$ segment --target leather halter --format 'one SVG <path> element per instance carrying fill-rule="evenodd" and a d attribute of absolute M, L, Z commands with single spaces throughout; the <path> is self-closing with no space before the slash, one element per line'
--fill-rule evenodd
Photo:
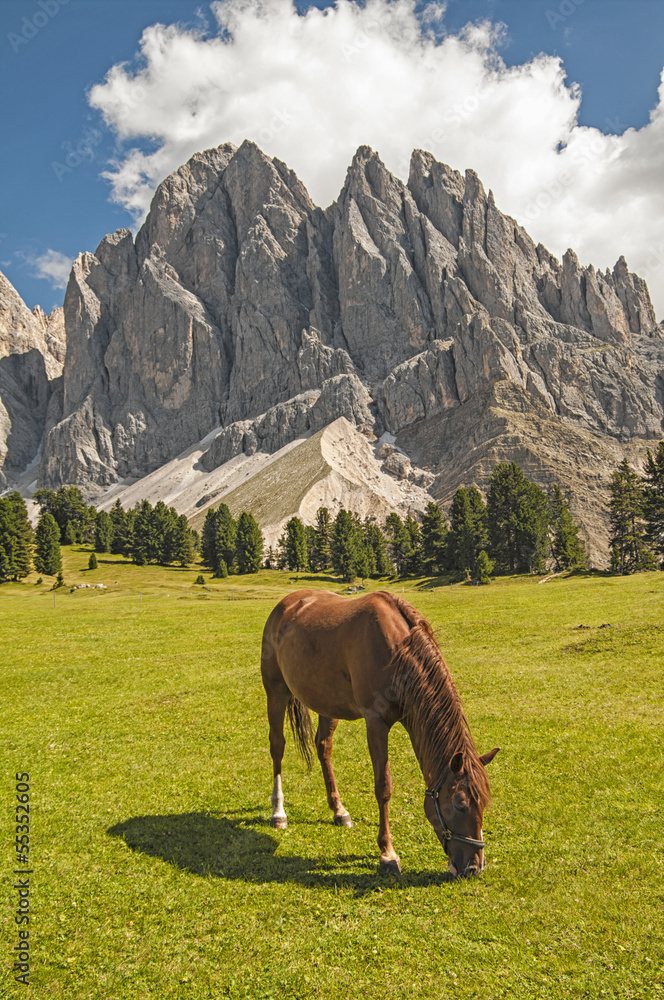
<path fill-rule="evenodd" d="M 432 798 L 435 807 L 437 818 L 442 828 L 444 845 L 446 850 L 448 841 L 453 840 L 473 846 L 482 849 L 485 847 L 485 841 L 471 838 L 452 832 L 447 825 L 442 814 L 439 803 L 439 792 L 444 785 L 450 773 L 449 766 L 445 771 L 442 777 L 436 786 L 425 791 L 425 795 Z"/>

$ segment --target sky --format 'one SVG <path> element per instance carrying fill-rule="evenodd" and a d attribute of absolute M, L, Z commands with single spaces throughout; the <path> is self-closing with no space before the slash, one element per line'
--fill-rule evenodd
<path fill-rule="evenodd" d="M 120 227 L 139 228 L 157 184 L 197 150 L 247 137 L 294 168 L 317 203 L 325 207 L 337 197 L 355 148 L 363 143 L 374 147 L 392 172 L 406 180 L 411 149 L 424 148 L 456 169 L 474 168 L 501 208 L 559 257 L 571 246 L 584 264 L 610 268 L 623 253 L 631 269 L 646 277 L 660 320 L 664 314 L 664 0 L 364 0 L 317 0 L 221 0 L 212 4 L 179 0 L 2 0 L 0 7 L 0 81 L 3 154 L 0 160 L 0 267 L 31 308 L 38 303 L 47 311 L 62 303 L 70 263 L 81 250 L 93 251 L 104 235 Z"/>

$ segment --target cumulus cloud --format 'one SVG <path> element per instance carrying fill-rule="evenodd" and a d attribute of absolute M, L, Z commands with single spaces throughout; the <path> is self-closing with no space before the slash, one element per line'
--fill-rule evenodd
<path fill-rule="evenodd" d="M 44 253 L 38 256 L 26 258 L 35 276 L 48 280 L 52 288 L 65 289 L 67 284 L 72 265 L 72 258 L 58 251 L 49 249 Z"/>
<path fill-rule="evenodd" d="M 214 35 L 176 25 L 154 24 L 141 37 L 139 69 L 116 64 L 88 96 L 125 147 L 105 175 L 112 185 L 112 197 L 141 220 L 159 181 L 198 150 L 230 141 L 254 140 L 268 154 L 285 160 L 299 175 L 318 204 L 327 205 L 337 196 L 355 149 L 362 144 L 373 146 L 394 173 L 406 180 L 411 149 L 423 148 L 457 169 L 473 168 L 494 192 L 499 207 L 513 216 L 559 257 L 571 245 L 584 263 L 611 267 L 620 255 L 649 281 L 658 312 L 664 312 L 664 189 L 661 171 L 664 149 L 664 78 L 648 125 L 638 130 L 607 126 L 606 132 L 577 125 L 582 93 L 566 77 L 560 58 L 542 54 L 522 65 L 507 68 L 500 56 L 501 27 L 488 23 L 470 24 L 457 34 L 444 32 L 444 4 L 432 2 L 418 15 L 414 0 L 369 0 L 361 7 L 352 0 L 338 0 L 335 7 L 298 14 L 290 0 L 225 0 L 210 5 L 217 23 Z"/>

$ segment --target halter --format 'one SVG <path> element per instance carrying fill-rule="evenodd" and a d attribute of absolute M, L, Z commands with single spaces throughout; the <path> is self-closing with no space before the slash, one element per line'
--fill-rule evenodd
<path fill-rule="evenodd" d="M 425 791 L 425 796 L 431 797 L 434 803 L 437 817 L 443 831 L 442 835 L 445 849 L 448 842 L 453 840 L 479 848 L 484 849 L 486 843 L 482 840 L 478 840 L 460 835 L 451 831 L 444 820 L 439 803 L 439 793 L 446 781 L 450 772 L 449 766 L 436 786 Z"/>

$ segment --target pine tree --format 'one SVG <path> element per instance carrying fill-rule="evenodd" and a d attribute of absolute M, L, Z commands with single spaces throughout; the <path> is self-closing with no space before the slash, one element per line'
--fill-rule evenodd
<path fill-rule="evenodd" d="M 95 552 L 90 554 L 88 565 L 88 570 L 96 570 L 98 567 L 98 563 Z"/>
<path fill-rule="evenodd" d="M 407 571 L 408 564 L 412 554 L 411 549 L 411 538 L 399 515 L 394 512 L 387 516 L 385 524 L 385 533 L 388 539 L 391 556 L 396 566 L 398 576 L 404 575 Z"/>
<path fill-rule="evenodd" d="M 387 540 L 380 528 L 379 525 L 367 518 L 365 522 L 364 532 L 367 546 L 370 547 L 373 554 L 373 568 L 371 574 L 379 577 L 388 575 L 393 572 L 393 567 L 390 561 L 387 550 Z"/>
<path fill-rule="evenodd" d="M 133 523 L 133 517 L 132 512 L 126 512 L 122 507 L 119 497 L 114 504 L 110 512 L 110 517 L 112 525 L 112 533 L 111 552 L 115 554 L 120 554 L 127 557 L 130 554 L 132 545 Z"/>
<path fill-rule="evenodd" d="M 655 560 L 648 546 L 645 535 L 646 525 L 643 515 L 644 499 L 643 485 L 637 474 L 631 467 L 625 458 L 612 476 L 609 487 L 610 495 L 609 511 L 611 530 L 610 545 L 617 549 L 617 558 L 612 557 L 612 566 L 617 563 L 618 571 L 623 575 L 645 569 L 655 568 Z"/>
<path fill-rule="evenodd" d="M 253 515 L 243 511 L 238 519 L 236 537 L 236 554 L 238 570 L 241 574 L 258 572 L 261 566 L 263 550 L 263 539 L 261 531 Z"/>
<path fill-rule="evenodd" d="M 62 569 L 60 547 L 60 530 L 54 517 L 46 511 L 40 517 L 35 534 L 36 542 L 35 567 L 38 572 L 53 576 L 59 573 Z"/>
<path fill-rule="evenodd" d="M 194 560 L 194 547 L 192 533 L 189 527 L 186 515 L 182 514 L 177 519 L 175 530 L 174 545 L 174 560 L 181 566 L 187 566 Z"/>
<path fill-rule="evenodd" d="M 489 558 L 485 550 L 481 550 L 478 555 L 475 561 L 475 568 L 474 572 L 476 581 L 481 584 L 489 584 L 491 575 L 493 571 L 493 564 Z"/>
<path fill-rule="evenodd" d="M 99 553 L 106 553 L 111 552 L 113 537 L 113 523 L 109 514 L 104 511 L 98 511 L 95 526 L 95 551 Z"/>
<path fill-rule="evenodd" d="M 131 546 L 131 556 L 134 563 L 138 565 L 145 565 L 154 559 L 156 554 L 156 546 L 153 532 L 152 507 L 148 500 L 143 500 L 136 506 L 133 528 Z"/>
<path fill-rule="evenodd" d="M 550 516 L 550 524 L 552 533 L 551 550 L 558 571 L 575 567 L 585 568 L 587 563 L 584 542 L 579 536 L 579 528 L 574 522 L 569 507 L 569 499 L 564 497 L 557 483 L 552 488 L 549 496 Z"/>
<path fill-rule="evenodd" d="M 450 511 L 450 530 L 448 536 L 448 563 L 450 567 L 469 576 L 474 573 L 479 552 L 488 548 L 489 542 L 487 524 L 487 511 L 481 495 L 475 486 L 469 488 L 460 487 L 454 495 Z"/>
<path fill-rule="evenodd" d="M 216 553 L 217 521 L 216 511 L 211 507 L 207 510 L 201 536 L 201 554 L 203 563 L 214 572 L 216 565 L 217 557 Z"/>
<path fill-rule="evenodd" d="M 289 570 L 297 572 L 304 571 L 307 567 L 307 559 L 306 534 L 303 522 L 297 517 L 293 517 L 287 522 L 286 529 L 286 543 L 287 563 Z"/>
<path fill-rule="evenodd" d="M 420 525 L 409 513 L 404 523 L 404 528 L 407 534 L 409 543 L 409 553 L 406 565 L 406 573 L 413 576 L 418 575 L 422 572 L 422 545 Z"/>
<path fill-rule="evenodd" d="M 330 548 L 331 528 L 331 523 L 328 508 L 324 507 L 320 507 L 316 513 L 315 530 L 315 538 L 313 558 L 313 564 L 316 572 L 321 572 L 329 569 L 331 565 L 331 552 Z"/>
<path fill-rule="evenodd" d="M 427 504 L 426 512 L 423 517 L 421 529 L 422 545 L 422 561 L 424 571 L 431 575 L 438 575 L 444 572 L 447 564 L 447 541 L 448 529 L 439 506 L 432 501 Z"/>
<path fill-rule="evenodd" d="M 341 507 L 334 521 L 330 542 L 332 566 L 335 573 L 340 576 L 346 582 L 351 582 L 357 576 L 358 549 L 356 528 L 351 514 Z"/>
<path fill-rule="evenodd" d="M 235 521 L 227 505 L 223 503 L 219 506 L 216 516 L 217 532 L 215 538 L 215 574 L 221 561 L 225 562 L 229 573 L 233 571 L 236 558 L 237 542 L 237 533 L 240 523 Z"/>
<path fill-rule="evenodd" d="M 491 554 L 499 571 L 512 573 L 528 571 L 537 572 L 543 570 L 549 547 L 549 509 L 547 497 L 539 487 L 527 479 L 517 463 L 498 463 L 490 477 L 487 501 L 487 515 Z"/>
<path fill-rule="evenodd" d="M 28 517 L 25 503 L 18 491 L 14 491 L 7 496 L 0 499 L 0 581 L 22 579 L 30 572 L 32 561 L 33 532 Z"/>
<path fill-rule="evenodd" d="M 658 446 L 655 456 L 648 448 L 643 485 L 643 511 L 646 523 L 645 536 L 648 543 L 652 549 L 660 559 L 660 568 L 664 569 L 664 440 Z"/>
<path fill-rule="evenodd" d="M 61 544 L 69 546 L 76 544 L 77 540 L 76 530 L 72 521 L 68 520 L 65 525 L 64 532 L 62 535 Z"/>

